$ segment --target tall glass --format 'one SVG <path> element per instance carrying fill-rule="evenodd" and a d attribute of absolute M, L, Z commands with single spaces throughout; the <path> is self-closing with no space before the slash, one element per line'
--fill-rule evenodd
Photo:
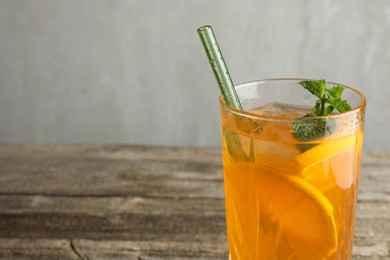
<path fill-rule="evenodd" d="M 227 231 L 230 259 L 244 259 L 248 260 L 267 259 L 295 259 L 299 260 L 332 259 L 348 260 L 352 258 L 355 213 L 362 145 L 365 108 L 365 97 L 359 92 L 346 86 L 342 98 L 347 100 L 353 109 L 344 113 L 336 113 L 322 117 L 304 117 L 315 104 L 316 98 L 297 83 L 304 79 L 273 79 L 253 82 L 235 86 L 245 111 L 237 110 L 227 106 L 221 101 L 221 122 Z M 295 134 L 296 128 L 303 125 L 312 128 L 320 134 L 311 138 L 301 138 Z M 336 85 L 329 82 L 328 86 Z"/>

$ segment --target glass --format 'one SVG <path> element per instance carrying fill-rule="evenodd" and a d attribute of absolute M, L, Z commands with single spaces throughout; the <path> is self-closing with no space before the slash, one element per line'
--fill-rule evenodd
<path fill-rule="evenodd" d="M 245 111 L 237 110 L 227 106 L 221 101 L 221 123 L 227 234 L 230 259 L 300 259 L 305 260 L 322 259 L 352 259 L 352 250 L 356 204 L 361 156 L 365 107 L 365 97 L 359 92 L 346 86 L 342 98 L 347 100 L 353 109 L 344 113 L 336 113 L 323 117 L 303 117 L 314 105 L 317 98 L 297 83 L 304 79 L 272 79 L 246 83 L 235 87 Z M 322 138 L 310 140 L 299 140 L 294 135 L 293 128 L 298 117 L 308 125 L 323 122 L 329 133 Z M 340 85 L 327 82 L 327 86 Z"/>

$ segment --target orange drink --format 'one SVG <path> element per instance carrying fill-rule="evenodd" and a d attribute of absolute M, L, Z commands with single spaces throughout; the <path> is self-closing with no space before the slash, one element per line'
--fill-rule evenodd
<path fill-rule="evenodd" d="M 318 117 L 304 117 L 309 113 L 315 102 L 315 97 L 297 84 L 302 79 L 276 79 L 253 82 L 237 86 L 236 91 L 242 103 L 243 111 L 229 107 L 221 100 L 221 123 L 227 232 L 230 259 L 237 260 L 280 259 L 313 260 L 338 259 L 343 260 L 352 259 L 352 251 L 355 215 L 363 134 L 365 99 L 361 93 L 349 87 L 344 87 L 343 95 L 352 107 L 348 112 L 340 113 L 336 111 L 326 116 Z M 319 135 L 301 137 L 295 132 L 301 125 Z"/>

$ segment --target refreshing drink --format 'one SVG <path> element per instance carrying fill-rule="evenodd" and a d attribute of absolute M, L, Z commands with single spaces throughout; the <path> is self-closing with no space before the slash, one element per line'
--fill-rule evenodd
<path fill-rule="evenodd" d="M 238 86 L 236 89 L 244 110 L 242 111 L 229 107 L 221 100 L 221 126 L 223 153 L 225 197 L 228 244 L 231 259 L 295 259 L 300 260 L 329 259 L 352 260 L 352 251 L 355 213 L 362 143 L 365 102 L 364 98 L 358 91 L 345 87 L 343 95 L 352 107 L 348 112 L 340 113 L 334 111 L 326 116 L 308 117 L 316 103 L 315 97 L 298 85 L 299 79 L 281 79 L 254 82 Z"/>

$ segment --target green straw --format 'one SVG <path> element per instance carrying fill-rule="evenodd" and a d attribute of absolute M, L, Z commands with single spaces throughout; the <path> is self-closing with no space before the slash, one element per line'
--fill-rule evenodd
<path fill-rule="evenodd" d="M 199 28 L 197 30 L 207 56 L 219 86 L 222 98 L 226 105 L 239 110 L 243 110 L 229 73 L 220 50 L 215 36 L 211 27 L 207 25 Z M 243 150 L 240 139 L 235 133 L 222 126 L 223 135 L 227 142 L 227 146 L 230 154 L 236 161 L 250 162 L 254 162 L 253 144 L 253 140 L 251 140 L 250 153 L 248 156 Z"/>
<path fill-rule="evenodd" d="M 211 26 L 207 25 L 201 27 L 197 30 L 205 51 L 208 59 L 217 81 L 219 86 L 222 97 L 226 105 L 239 110 L 243 110 L 229 73 L 216 39 Z"/>

